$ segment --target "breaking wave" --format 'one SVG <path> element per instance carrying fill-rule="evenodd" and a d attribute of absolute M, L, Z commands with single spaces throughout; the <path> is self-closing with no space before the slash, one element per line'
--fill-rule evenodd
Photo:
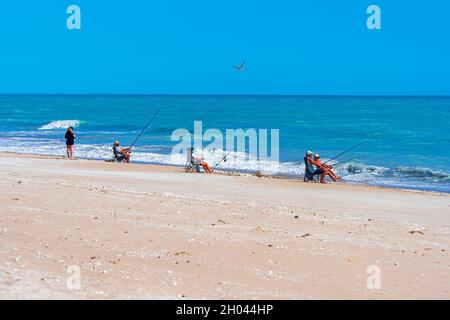
<path fill-rule="evenodd" d="M 415 167 L 403 167 L 389 168 L 367 165 L 360 163 L 350 163 L 338 169 L 340 173 L 352 175 L 370 175 L 376 177 L 394 178 L 403 179 L 411 179 L 424 181 L 438 183 L 450 183 L 450 174 L 446 172 L 427 168 Z"/>
<path fill-rule="evenodd" d="M 58 121 L 53 121 L 38 128 L 38 130 L 49 130 L 62 129 L 66 129 L 69 127 L 77 127 L 80 125 L 80 121 L 78 120 L 56 120 Z"/>

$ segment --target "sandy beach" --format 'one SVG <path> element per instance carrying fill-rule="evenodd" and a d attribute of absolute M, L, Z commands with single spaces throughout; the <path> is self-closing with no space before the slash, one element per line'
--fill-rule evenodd
<path fill-rule="evenodd" d="M 127 165 L 88 160 L 69 160 L 38 156 L 1 153 L 0 173 L 0 299 L 314 299 L 377 299 L 450 298 L 450 199 L 448 194 L 417 192 L 338 184 L 322 185 L 295 180 L 269 178 L 246 175 L 205 174 L 185 173 L 183 168 L 133 164 Z M 68 289 L 67 284 L 70 266 L 80 267 L 81 285 L 80 289 Z M 367 287 L 370 265 L 379 268 L 380 289 Z"/>

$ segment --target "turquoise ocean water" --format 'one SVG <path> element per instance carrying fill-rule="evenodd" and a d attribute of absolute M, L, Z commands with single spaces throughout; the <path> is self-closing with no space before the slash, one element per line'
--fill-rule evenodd
<path fill-rule="evenodd" d="M 221 130 L 243 128 L 280 129 L 280 144 L 279 151 L 281 164 L 278 171 L 269 162 L 221 163 L 220 168 L 241 171 L 253 171 L 259 169 L 271 174 L 294 176 L 302 175 L 304 171 L 302 163 L 305 150 L 311 150 L 320 153 L 323 159 L 329 158 L 375 134 L 380 133 L 378 137 L 336 160 L 352 160 L 336 169 L 346 183 L 366 184 L 411 189 L 450 192 L 450 97 L 335 97 L 291 96 L 161 96 L 129 95 L 0 95 L 0 151 L 57 155 L 64 155 L 64 133 L 67 126 L 73 125 L 77 133 L 75 152 L 78 157 L 104 159 L 111 158 L 111 142 L 120 139 L 123 145 L 130 144 L 162 101 L 167 99 L 167 103 L 137 144 L 134 154 L 135 161 L 164 164 L 183 165 L 186 159 L 181 155 L 169 155 L 175 143 L 170 138 L 172 131 L 178 128 L 186 128 L 192 132 L 194 120 L 203 120 L 203 129 L 216 128 Z M 212 163 L 218 162 L 223 154 L 222 149 L 203 155 Z"/>

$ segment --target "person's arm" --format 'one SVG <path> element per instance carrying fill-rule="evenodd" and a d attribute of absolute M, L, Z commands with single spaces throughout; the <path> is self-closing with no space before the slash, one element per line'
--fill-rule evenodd
<path fill-rule="evenodd" d="M 123 154 L 125 154 L 129 152 L 131 148 L 129 147 L 127 148 L 122 148 L 120 152 Z"/>
<path fill-rule="evenodd" d="M 320 164 L 322 168 L 326 168 L 327 169 L 332 168 L 330 165 L 322 163 L 321 161 Z"/>
<path fill-rule="evenodd" d="M 202 157 L 194 157 L 194 160 L 201 161 L 199 162 L 204 162 L 205 159 Z"/>
<path fill-rule="evenodd" d="M 324 166 L 322 163 L 314 160 L 311 160 L 314 165 L 319 168 L 323 168 Z"/>

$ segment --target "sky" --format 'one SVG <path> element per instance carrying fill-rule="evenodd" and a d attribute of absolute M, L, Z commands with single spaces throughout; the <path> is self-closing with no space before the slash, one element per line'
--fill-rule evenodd
<path fill-rule="evenodd" d="M 344 1 L 260 0 L 192 0 L 122 0 L 15 0 L 1 2 L 0 11 L 0 93 L 68 93 L 177 94 L 250 94 L 373 95 L 450 95 L 450 0 L 348 0 Z M 366 25 L 367 7 L 376 3 L 381 9 L 381 30 L 369 30 Z M 69 30 L 66 25 L 67 7 L 74 4 L 81 8 L 81 30 Z M 247 64 L 244 72 L 234 71 L 233 66 L 245 60 Z"/>

